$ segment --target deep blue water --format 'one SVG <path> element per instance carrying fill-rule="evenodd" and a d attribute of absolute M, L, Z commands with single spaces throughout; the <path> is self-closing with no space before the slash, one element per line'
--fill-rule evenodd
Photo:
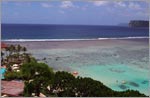
<path fill-rule="evenodd" d="M 78 25 L 51 25 L 27 24 L 3 24 L 1 25 L 2 35 L 2 40 L 11 39 L 83 39 L 100 38 L 112 38 L 129 37 L 148 37 L 149 35 L 149 28 L 136 28 L 130 27 L 112 26 L 96 26 Z"/>

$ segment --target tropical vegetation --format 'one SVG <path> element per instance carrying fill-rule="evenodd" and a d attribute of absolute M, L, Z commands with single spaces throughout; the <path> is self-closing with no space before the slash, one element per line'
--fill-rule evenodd
<path fill-rule="evenodd" d="M 64 71 L 60 71 L 54 72 L 52 68 L 50 68 L 47 64 L 39 62 L 37 62 L 35 58 L 30 55 L 26 53 L 26 48 L 21 48 L 23 47 L 19 45 L 15 46 L 11 45 L 5 51 L 1 52 L 1 54 L 3 53 L 3 63 L 6 63 L 5 61 L 7 61 L 7 66 L 8 69 L 5 75 L 5 80 L 20 80 L 24 81 L 25 87 L 24 85 L 24 89 L 23 96 L 27 97 L 38 96 L 42 93 L 48 97 L 54 97 L 52 96 L 59 97 L 144 97 L 147 95 L 142 94 L 137 91 L 131 90 L 123 91 L 121 92 L 115 91 L 109 88 L 99 81 L 97 81 L 87 77 L 84 78 L 79 76 L 77 77 L 74 76 L 70 73 Z M 20 71 L 19 72 L 15 71 L 11 71 L 11 66 L 8 66 L 9 65 L 16 63 L 17 60 L 21 60 L 21 64 L 22 63 L 19 68 Z M 9 55 L 6 56 L 7 59 L 4 58 L 4 56 L 5 52 Z M 12 61 L 14 62 L 9 62 Z"/>

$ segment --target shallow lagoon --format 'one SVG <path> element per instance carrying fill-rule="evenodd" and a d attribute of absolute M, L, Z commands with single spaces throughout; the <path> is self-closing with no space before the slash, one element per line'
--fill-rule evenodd
<path fill-rule="evenodd" d="M 57 44 L 55 49 L 51 48 L 50 49 L 46 48 L 39 48 L 41 49 L 35 48 L 30 48 L 29 51 L 31 53 L 40 61 L 47 63 L 50 67 L 52 67 L 56 70 L 62 70 L 70 72 L 77 71 L 78 71 L 79 75 L 85 77 L 90 77 L 101 82 L 114 90 L 121 91 L 129 89 L 137 90 L 144 94 L 148 95 L 149 87 L 149 76 L 148 78 L 149 72 L 149 50 L 148 43 L 137 41 L 123 41 L 121 44 L 118 40 L 119 43 L 114 43 L 106 46 L 104 45 L 98 45 L 100 46 L 95 45 L 91 46 L 81 47 L 68 48 L 70 46 L 66 46 L 67 48 L 57 48 Z"/>
<path fill-rule="evenodd" d="M 80 75 L 86 77 L 92 77 L 96 80 L 98 80 L 105 84 L 106 85 L 114 90 L 121 91 L 129 89 L 132 89 L 137 90 L 143 93 L 148 94 L 148 71 L 143 70 L 135 69 L 135 67 L 122 65 L 109 65 L 105 66 L 93 65 L 95 66 L 90 66 L 86 67 L 84 66 L 80 68 L 77 69 L 77 71 L 81 72 Z M 123 83 L 124 82 L 126 83 Z"/>

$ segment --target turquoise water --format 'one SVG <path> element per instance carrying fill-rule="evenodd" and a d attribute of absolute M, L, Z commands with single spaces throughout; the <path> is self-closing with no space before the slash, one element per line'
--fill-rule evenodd
<path fill-rule="evenodd" d="M 123 91 L 128 89 L 137 90 L 142 93 L 149 95 L 148 90 L 149 92 L 149 76 L 148 78 L 150 68 L 148 67 L 149 63 L 149 48 L 147 43 L 133 41 L 135 42 L 129 41 L 127 41 L 122 44 L 115 44 L 108 46 L 94 46 L 82 48 L 66 48 L 60 49 L 62 48 L 56 49 L 34 49 L 29 51 L 34 55 L 32 56 L 34 56 L 41 61 L 46 63 L 51 67 L 56 70 L 62 70 L 70 72 L 77 71 L 79 74 L 79 76 L 86 77 L 90 77 L 93 79 L 98 80 L 112 89 L 118 91 Z M 46 57 L 46 60 L 42 60 L 42 59 Z"/>
<path fill-rule="evenodd" d="M 4 79 L 4 73 L 6 72 L 6 68 L 2 68 L 0 69 L 1 75 L 1 79 Z"/>
<path fill-rule="evenodd" d="M 94 77 L 95 80 L 99 80 L 100 81 L 106 85 L 114 90 L 119 91 L 123 91 L 129 89 L 137 90 L 140 91 L 140 92 L 148 95 L 148 69 L 147 71 L 140 69 L 130 66 L 122 65 L 112 65 L 102 66 L 96 65 L 92 65 L 90 66 L 83 66 L 79 68 L 77 68 L 75 69 L 79 72 L 80 76 L 87 77 Z M 123 83 L 124 80 L 127 83 Z"/>

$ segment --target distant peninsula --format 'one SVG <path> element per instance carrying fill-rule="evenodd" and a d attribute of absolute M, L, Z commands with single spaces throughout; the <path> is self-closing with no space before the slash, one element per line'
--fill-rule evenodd
<path fill-rule="evenodd" d="M 129 23 L 129 27 L 149 27 L 149 21 L 141 20 L 131 20 Z"/>

